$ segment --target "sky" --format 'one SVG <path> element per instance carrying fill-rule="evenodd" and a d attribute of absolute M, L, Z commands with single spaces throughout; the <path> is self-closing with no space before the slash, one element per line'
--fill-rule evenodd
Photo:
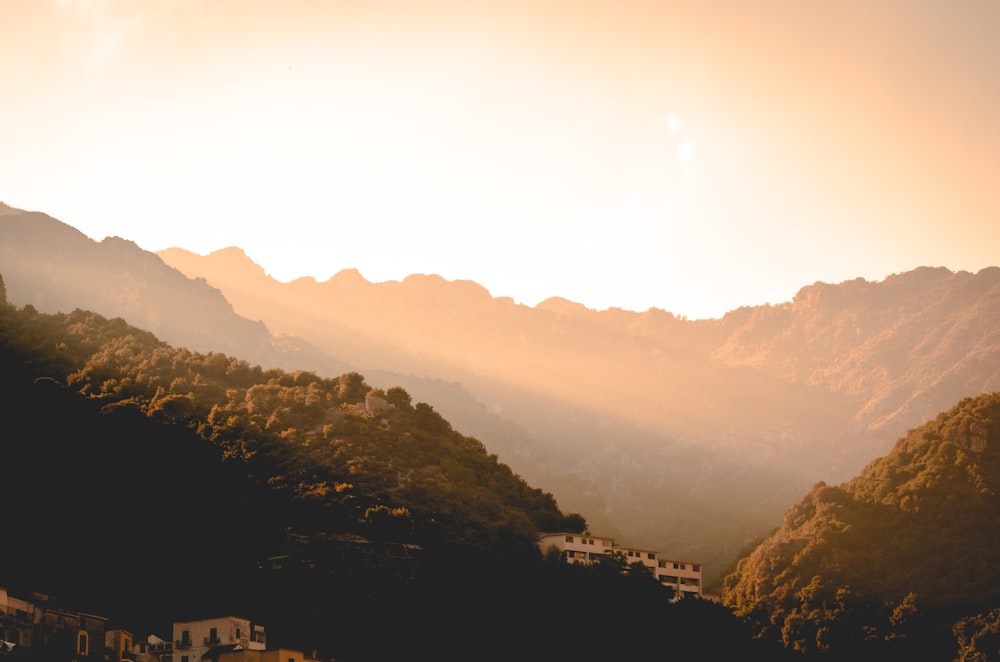
<path fill-rule="evenodd" d="M 818 281 L 877 280 L 924 265 L 974 272 L 1000 262 L 1000 3 L 986 0 L 695 1 L 393 0 L 0 0 L 0 200 L 14 207 L 47 213 L 97 240 L 118 235 L 152 251 L 176 246 L 202 254 L 235 245 L 281 282 L 308 275 L 321 281 L 344 269 L 356 269 L 372 283 L 419 273 L 476 281 L 492 293 L 531 306 L 556 295 L 592 308 L 660 309 L 693 319 L 718 317 L 738 307 L 789 302 L 800 288 Z"/>

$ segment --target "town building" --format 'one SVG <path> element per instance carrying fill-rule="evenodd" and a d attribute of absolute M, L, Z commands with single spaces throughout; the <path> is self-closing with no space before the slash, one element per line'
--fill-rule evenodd
<path fill-rule="evenodd" d="M 105 632 L 106 618 L 82 612 L 70 611 L 57 604 L 53 597 L 42 593 L 32 593 L 29 599 L 11 596 L 6 588 L 0 588 L 0 645 L 5 653 L 33 655 L 41 659 L 56 659 L 68 662 L 105 662 Z"/>
<path fill-rule="evenodd" d="M 33 643 L 34 623 L 34 604 L 29 601 L 9 595 L 8 589 L 0 587 L 0 646 L 4 652 L 12 652 L 18 647 L 31 649 Z"/>
<path fill-rule="evenodd" d="M 106 662 L 136 662 L 136 654 L 134 650 L 134 638 L 132 634 L 126 630 L 119 628 L 106 629 L 104 642 L 105 650 Z"/>
<path fill-rule="evenodd" d="M 266 639 L 264 627 L 253 623 L 248 619 L 232 616 L 190 621 L 173 623 L 173 653 L 172 662 L 202 662 L 202 660 L 217 660 L 220 655 L 228 651 L 244 649 L 260 651 L 266 649 Z"/>
<path fill-rule="evenodd" d="M 566 532 L 545 533 L 538 537 L 537 544 L 543 553 L 555 552 L 561 554 L 569 563 L 595 563 L 618 557 L 629 565 L 640 564 L 645 568 L 663 585 L 674 589 L 677 596 L 694 595 L 703 597 L 702 564 L 672 559 L 662 558 L 657 551 L 646 549 L 616 545 L 613 538 Z"/>
<path fill-rule="evenodd" d="M 219 657 L 218 662 L 306 662 L 308 659 L 303 652 L 291 649 L 281 648 L 258 650 L 248 650 L 246 649 L 229 651 L 222 653 Z"/>
<path fill-rule="evenodd" d="M 134 650 L 136 662 L 172 662 L 173 646 L 173 641 L 165 641 L 155 635 L 151 634 L 145 638 L 140 640 L 134 641 Z"/>

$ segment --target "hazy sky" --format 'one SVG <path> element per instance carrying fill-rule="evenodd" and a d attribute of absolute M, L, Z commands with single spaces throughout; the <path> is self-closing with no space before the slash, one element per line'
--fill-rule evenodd
<path fill-rule="evenodd" d="M 344 268 L 356 268 L 370 281 L 398 280 L 414 272 L 477 281 L 491 292 L 530 305 L 556 295 L 596 308 L 661 309 L 690 317 L 716 317 L 739 306 L 786 302 L 804 285 L 863 277 L 874 280 L 923 265 L 974 271 L 1000 263 L 1000 5 L 990 0 L 817 0 L 673 1 L 417 0 L 0 0 L 0 201 L 50 214 L 98 240 L 116 234 L 152 251 L 176 245 L 202 254 L 235 244 L 280 281 L 308 274 L 322 281 Z"/>

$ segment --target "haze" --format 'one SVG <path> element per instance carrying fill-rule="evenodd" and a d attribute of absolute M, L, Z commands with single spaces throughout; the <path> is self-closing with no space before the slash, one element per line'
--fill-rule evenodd
<path fill-rule="evenodd" d="M 1000 59 L 1000 4 L 981 2 L 550 2 L 260 2 L 164 0 L 160 2 L 7 0 L 0 8 L 0 201 L 51 214 L 93 237 L 122 236 L 151 251 L 177 246 L 202 254 L 235 244 L 280 281 L 308 275 L 320 280 L 352 267 L 373 283 L 423 273 L 477 281 L 492 293 L 531 305 L 555 295 L 595 308 L 661 309 L 694 318 L 719 316 L 739 306 L 787 301 L 806 283 L 878 278 L 924 265 L 975 271 L 995 263 L 999 244 L 1000 94 L 994 67 Z"/>

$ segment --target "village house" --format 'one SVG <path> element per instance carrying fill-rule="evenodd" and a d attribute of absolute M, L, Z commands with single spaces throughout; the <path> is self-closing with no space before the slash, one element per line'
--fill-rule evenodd
<path fill-rule="evenodd" d="M 86 613 L 67 610 L 58 605 L 52 596 L 33 592 L 29 599 L 12 597 L 6 588 L 0 588 L 0 652 L 14 654 L 33 653 L 42 658 L 64 660 L 68 662 L 105 662 L 105 632 L 106 618 Z"/>
<path fill-rule="evenodd" d="M 618 555 L 629 565 L 640 564 L 645 568 L 663 585 L 674 589 L 677 596 L 696 595 L 703 598 L 702 564 L 665 558 L 661 558 L 657 551 L 616 545 L 613 538 L 566 532 L 545 533 L 537 538 L 537 544 L 543 553 L 556 552 L 560 554 L 570 563 L 595 563 L 610 559 Z"/>
<path fill-rule="evenodd" d="M 107 618 L 86 613 L 70 611 L 58 606 L 51 596 L 33 592 L 28 600 L 10 595 L 7 588 L 0 587 L 0 656 L 7 655 L 29 659 L 65 662 L 321 662 L 314 654 L 310 656 L 301 651 L 285 648 L 267 649 L 265 627 L 247 619 L 229 615 L 216 618 L 172 623 L 172 640 L 166 641 L 154 635 L 138 638 L 124 628 L 106 628 Z"/>
<path fill-rule="evenodd" d="M 266 640 L 264 627 L 253 623 L 248 619 L 231 616 L 183 622 L 174 622 L 173 627 L 173 662 L 200 662 L 204 660 L 217 660 L 222 653 L 234 650 L 255 650 L 260 651 L 266 649 Z"/>

